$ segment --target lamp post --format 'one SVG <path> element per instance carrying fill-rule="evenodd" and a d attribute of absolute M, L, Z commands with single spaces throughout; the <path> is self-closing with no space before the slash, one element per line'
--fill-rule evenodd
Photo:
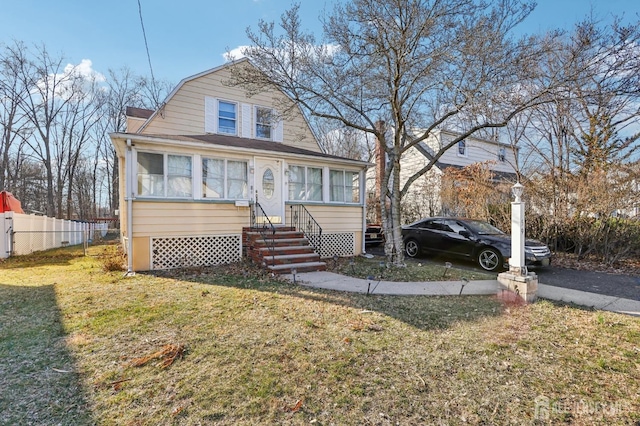
<path fill-rule="evenodd" d="M 511 256 L 509 262 L 509 272 L 522 276 L 527 274 L 525 263 L 525 222 L 524 203 L 521 198 L 524 191 L 524 186 L 518 182 L 511 187 L 514 200 L 511 204 Z"/>
<path fill-rule="evenodd" d="M 502 295 L 508 295 L 518 301 L 522 301 L 525 303 L 531 303 L 535 301 L 537 297 L 538 279 L 536 273 L 529 273 L 525 265 L 525 219 L 524 204 L 522 197 L 524 190 L 524 186 L 518 182 L 511 187 L 514 200 L 511 204 L 511 255 L 509 259 L 509 271 L 498 274 L 498 281 L 504 289 L 501 292 Z"/>

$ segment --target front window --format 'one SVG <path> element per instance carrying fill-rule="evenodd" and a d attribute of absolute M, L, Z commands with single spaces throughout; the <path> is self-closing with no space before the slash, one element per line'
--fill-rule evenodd
<path fill-rule="evenodd" d="M 137 178 L 138 184 L 138 195 L 143 196 L 164 196 L 164 159 L 162 154 L 157 154 L 140 152 L 137 154 L 138 168 Z"/>
<path fill-rule="evenodd" d="M 247 163 L 242 161 L 227 161 L 227 198 L 234 199 L 248 199 L 248 180 Z"/>
<path fill-rule="evenodd" d="M 159 154 L 142 152 L 137 152 L 138 172 L 138 195 L 142 196 L 159 197 L 192 197 L 192 159 L 190 156 Z"/>
<path fill-rule="evenodd" d="M 262 107 L 256 107 L 256 137 L 263 139 L 272 139 L 272 131 L 273 113 L 271 109 Z"/>
<path fill-rule="evenodd" d="M 360 199 L 360 184 L 359 173 L 355 172 L 338 170 L 330 170 L 330 201 L 349 203 L 359 203 Z"/>
<path fill-rule="evenodd" d="M 218 159 L 203 159 L 203 197 L 208 198 L 224 198 L 225 164 L 224 160 Z"/>
<path fill-rule="evenodd" d="M 289 166 L 289 200 L 322 201 L 322 169 L 318 168 L 298 166 Z"/>
<path fill-rule="evenodd" d="M 187 156 L 173 155 L 167 155 L 167 168 L 168 172 L 167 177 L 167 197 L 192 197 L 192 158 Z"/>
<path fill-rule="evenodd" d="M 219 159 L 205 158 L 202 160 L 203 166 L 203 198 L 233 199 L 248 199 L 248 178 L 247 163 L 243 161 L 238 161 Z"/>
<path fill-rule="evenodd" d="M 236 104 L 231 102 L 219 101 L 218 106 L 218 127 L 219 133 L 229 134 L 234 135 L 236 134 L 236 125 L 237 121 Z"/>

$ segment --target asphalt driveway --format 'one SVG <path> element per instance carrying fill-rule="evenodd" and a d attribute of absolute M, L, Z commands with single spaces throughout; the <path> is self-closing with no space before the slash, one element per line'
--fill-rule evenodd
<path fill-rule="evenodd" d="M 640 301 L 640 276 L 613 274 L 563 268 L 552 265 L 551 266 L 530 268 L 531 272 L 538 274 L 539 283 L 553 286 L 611 296 Z M 475 263 L 441 258 L 434 256 L 422 256 L 417 259 L 406 258 L 407 262 L 413 261 L 426 262 L 441 265 L 446 261 L 450 262 L 458 268 L 482 271 Z M 382 246 L 367 247 L 367 253 L 379 256 L 383 255 L 384 251 Z"/>

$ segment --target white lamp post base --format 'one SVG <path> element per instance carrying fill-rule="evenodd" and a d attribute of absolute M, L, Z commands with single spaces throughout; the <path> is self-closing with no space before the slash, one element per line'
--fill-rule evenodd
<path fill-rule="evenodd" d="M 535 273 L 530 273 L 523 275 L 509 271 L 498 274 L 497 280 L 504 290 L 512 292 L 516 298 L 526 303 L 531 303 L 535 302 L 537 298 L 538 278 Z"/>

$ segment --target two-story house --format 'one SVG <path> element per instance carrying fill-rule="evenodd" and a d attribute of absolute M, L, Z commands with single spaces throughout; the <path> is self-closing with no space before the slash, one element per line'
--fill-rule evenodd
<path fill-rule="evenodd" d="M 420 217 L 427 217 L 448 214 L 447 206 L 443 204 L 440 192 L 443 176 L 447 168 L 462 168 L 475 163 L 488 163 L 496 183 L 501 181 L 514 183 L 518 179 L 515 171 L 516 165 L 516 154 L 510 145 L 491 140 L 474 137 L 469 137 L 460 141 L 455 145 L 444 152 L 429 171 L 413 182 L 403 199 L 403 222 L 410 222 Z M 405 152 L 402 157 L 400 178 L 401 188 L 407 181 L 411 177 L 428 164 L 434 156 L 455 139 L 459 137 L 457 133 L 444 130 L 434 130 L 428 138 Z M 386 163 L 384 151 L 377 147 L 376 152 L 376 167 L 368 170 L 367 179 L 367 192 L 369 200 L 378 200 L 379 184 Z M 369 214 L 370 221 L 378 221 L 380 216 L 376 217 L 371 208 Z"/>
<path fill-rule="evenodd" d="M 299 263 L 299 271 L 314 263 L 307 261 L 297 246 L 302 240 L 312 240 L 314 251 L 322 257 L 358 255 L 364 250 L 363 229 L 365 225 L 364 176 L 368 163 L 330 155 L 323 152 L 302 112 L 296 107 L 284 117 L 276 107 L 285 95 L 276 90 L 247 97 L 243 89 L 229 84 L 232 66 L 251 66 L 247 60 L 229 63 L 182 80 L 156 111 L 128 108 L 128 131 L 109 135 L 119 158 L 121 237 L 129 258 L 129 270 L 136 271 L 199 265 L 212 265 L 238 261 L 251 243 L 247 233 L 257 230 L 270 239 L 276 230 L 283 239 L 279 244 L 270 243 L 270 260 L 263 263 Z M 275 253 L 275 245 L 288 245 L 290 250 Z"/>

